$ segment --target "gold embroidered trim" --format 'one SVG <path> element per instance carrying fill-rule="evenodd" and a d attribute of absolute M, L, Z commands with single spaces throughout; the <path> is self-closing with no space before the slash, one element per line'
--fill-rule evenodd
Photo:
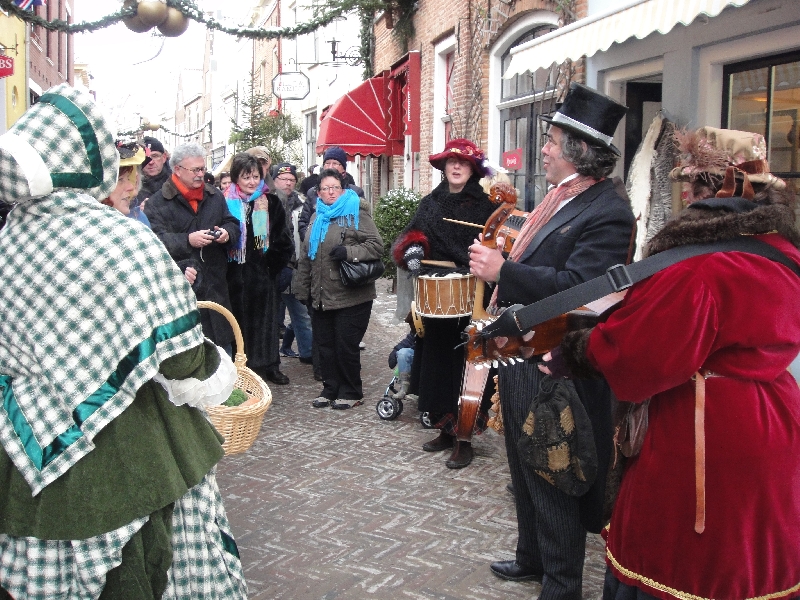
<path fill-rule="evenodd" d="M 710 600 L 689 593 L 680 591 L 633 572 L 623 567 L 612 554 L 607 544 L 606 549 L 607 556 L 614 568 L 627 577 L 643 583 L 651 588 L 671 595 L 682 600 Z M 785 597 L 796 592 L 800 591 L 800 582 L 787 590 L 747 599 L 745 600 L 772 600 L 778 598 Z"/>

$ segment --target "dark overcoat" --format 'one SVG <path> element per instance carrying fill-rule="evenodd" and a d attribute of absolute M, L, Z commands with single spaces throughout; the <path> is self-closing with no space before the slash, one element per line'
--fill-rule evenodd
<path fill-rule="evenodd" d="M 231 310 L 226 276 L 228 265 L 228 249 L 238 242 L 240 235 L 239 221 L 228 210 L 226 201 L 221 192 L 215 187 L 205 184 L 203 201 L 199 202 L 197 214 L 179 192 L 172 180 L 168 179 L 159 190 L 147 202 L 145 212 L 150 221 L 152 229 L 166 247 L 170 255 L 183 270 L 190 265 L 198 270 L 198 277 L 193 288 L 199 300 L 213 301 Z M 233 332 L 226 319 L 218 313 L 202 310 L 202 322 L 205 335 L 218 345 L 224 346 L 233 343 Z M 216 226 L 225 229 L 231 238 L 227 244 L 212 243 L 201 249 L 190 245 L 188 235 L 196 231 L 211 230 Z"/>
<path fill-rule="evenodd" d="M 562 207 L 535 236 L 518 262 L 506 261 L 501 268 L 498 293 L 498 304 L 502 307 L 517 303 L 527 305 L 601 275 L 611 266 L 625 263 L 628 257 L 635 222 L 629 203 L 618 195 L 611 180 L 606 179 L 594 185 Z M 605 489 L 605 476 L 612 453 L 611 392 L 605 380 L 575 380 L 575 386 L 592 422 L 599 460 L 598 478 L 588 493 L 580 498 L 581 522 L 588 531 L 599 531 L 602 526 L 602 512 Z M 532 398 L 517 394 L 503 383 L 512 367 L 500 369 L 499 385 L 502 402 L 523 403 L 526 410 Z M 530 375 L 536 380 L 530 383 L 531 389 L 537 389 L 541 374 L 533 368 Z M 519 438 L 519 432 L 507 429 L 505 435 Z"/>

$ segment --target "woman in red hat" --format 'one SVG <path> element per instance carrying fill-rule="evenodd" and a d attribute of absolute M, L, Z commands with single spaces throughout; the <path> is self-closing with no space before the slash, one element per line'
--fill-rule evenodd
<path fill-rule="evenodd" d="M 430 194 L 423 198 L 415 215 L 396 241 L 393 248 L 393 257 L 398 266 L 414 275 L 429 274 L 432 270 L 422 265 L 421 260 L 452 261 L 456 266 L 455 272 L 469 273 L 469 247 L 474 241 L 475 231 L 468 227 L 442 220 L 446 218 L 483 225 L 495 209 L 478 181 L 489 173 L 484 152 L 468 139 L 458 138 L 448 142 L 442 152 L 428 157 L 432 166 L 444 172 L 445 178 Z M 457 442 L 455 437 L 464 358 L 460 335 L 469 321 L 469 317 L 424 319 L 425 339 L 416 349 L 412 373 L 419 374 L 418 392 L 420 412 L 430 412 L 431 420 L 440 431 L 440 436 L 422 446 L 424 451 L 433 452 L 454 449 L 446 465 L 451 468 L 461 468 L 470 464 L 473 455 L 470 442 Z M 477 428 L 481 432 L 485 427 L 488 402 L 482 409 Z M 449 270 L 436 267 L 436 275 Z"/>

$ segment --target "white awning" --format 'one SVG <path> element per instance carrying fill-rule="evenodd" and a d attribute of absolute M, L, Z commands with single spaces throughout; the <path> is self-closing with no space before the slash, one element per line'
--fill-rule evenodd
<path fill-rule="evenodd" d="M 689 25 L 700 13 L 714 18 L 727 6 L 742 7 L 750 0 L 631 0 L 620 6 L 577 21 L 511 49 L 512 61 L 503 76 L 508 79 L 515 75 L 560 63 L 567 59 L 576 60 L 585 55 L 589 57 L 600 51 L 605 51 L 614 43 L 621 43 L 633 37 L 641 39 L 656 31 L 665 35 L 678 23 Z"/>

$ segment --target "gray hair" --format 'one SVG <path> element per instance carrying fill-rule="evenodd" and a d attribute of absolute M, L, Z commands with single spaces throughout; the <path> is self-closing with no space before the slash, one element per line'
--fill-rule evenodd
<path fill-rule="evenodd" d="M 171 154 L 169 163 L 171 168 L 174 170 L 175 166 L 179 164 L 187 158 L 199 157 L 205 159 L 206 155 L 206 152 L 204 148 L 198 144 L 193 142 L 189 142 L 177 146 Z"/>
<path fill-rule="evenodd" d="M 561 143 L 563 158 L 573 164 L 579 174 L 593 177 L 598 179 L 606 177 L 614 170 L 618 157 L 614 152 L 603 146 L 591 142 L 567 130 L 563 129 L 562 139 Z M 585 151 L 582 143 L 586 144 Z"/>

